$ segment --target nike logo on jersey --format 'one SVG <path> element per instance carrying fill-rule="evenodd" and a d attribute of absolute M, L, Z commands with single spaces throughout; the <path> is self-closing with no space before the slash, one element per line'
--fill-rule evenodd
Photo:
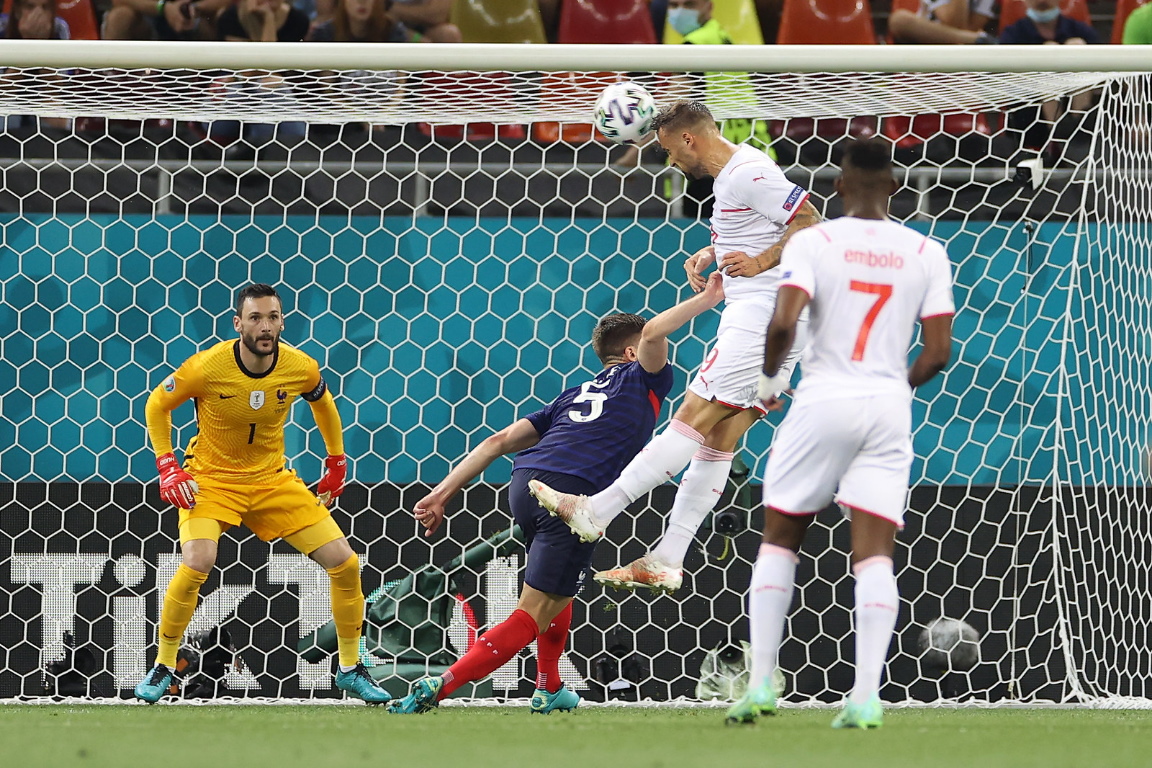
<path fill-rule="evenodd" d="M 227 399 L 235 397 L 235 395 L 230 395 L 220 394 L 219 397 L 221 399 Z"/>

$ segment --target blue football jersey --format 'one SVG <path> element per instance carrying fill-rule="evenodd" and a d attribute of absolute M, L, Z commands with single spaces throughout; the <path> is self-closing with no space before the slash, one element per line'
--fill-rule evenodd
<path fill-rule="evenodd" d="M 592 380 L 565 391 L 546 408 L 526 416 L 542 437 L 538 444 L 519 453 L 513 467 L 552 471 L 583 478 L 600 490 L 607 487 L 650 440 L 663 403 L 673 385 L 673 368 L 669 363 L 659 373 L 649 373 L 637 362 L 613 365 L 603 370 Z"/>

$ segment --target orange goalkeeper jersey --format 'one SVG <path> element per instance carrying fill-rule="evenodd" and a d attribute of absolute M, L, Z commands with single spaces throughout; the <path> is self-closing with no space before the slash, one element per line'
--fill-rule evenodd
<path fill-rule="evenodd" d="M 219 343 L 190 357 L 150 394 L 147 409 L 148 431 L 158 455 L 171 450 L 171 427 L 170 412 L 188 399 L 194 401 L 198 431 L 185 450 L 185 466 L 193 476 L 236 484 L 267 484 L 286 468 L 284 426 L 290 405 L 299 395 L 314 403 L 322 399 L 336 413 L 316 361 L 308 355 L 280 341 L 272 368 L 264 374 L 254 374 L 244 368 L 239 355 L 239 339 Z M 339 442 L 339 420 L 336 414 L 335 434 Z"/>

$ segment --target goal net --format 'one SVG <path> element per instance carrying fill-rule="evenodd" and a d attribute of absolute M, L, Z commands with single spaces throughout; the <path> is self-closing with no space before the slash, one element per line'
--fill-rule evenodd
<path fill-rule="evenodd" d="M 708 242 L 708 192 L 668 169 L 650 148 L 632 168 L 585 124 L 601 87 L 622 77 L 643 81 L 661 104 L 684 94 L 703 98 L 736 137 L 768 136 L 778 163 L 828 217 L 841 213 L 831 189 L 845 138 L 881 134 L 893 141 L 901 185 L 891 215 L 945 243 L 956 275 L 955 362 L 916 396 L 912 508 L 896 554 L 902 605 L 882 695 L 891 702 L 1140 704 L 1151 695 L 1152 543 L 1148 488 L 1152 351 L 1152 81 L 1129 51 L 999 50 L 549 46 L 164 45 L 5 42 L 0 107 L 0 291 L 0 474 L 0 698 L 57 695 L 125 697 L 151 664 L 160 599 L 178 560 L 175 510 L 160 502 L 142 418 L 145 394 L 194 351 L 231 334 L 231 297 L 247 281 L 275 283 L 287 299 L 286 339 L 318 358 L 341 407 L 353 481 L 333 512 L 360 554 L 370 603 L 363 660 L 397 694 L 420 675 L 441 670 L 515 606 L 522 560 L 502 494 L 511 463 L 501 460 L 461 495 L 442 532 L 425 540 L 408 511 L 477 442 L 598 370 L 587 343 L 596 319 L 615 310 L 653 315 L 685 296 L 682 259 Z M 685 586 L 672 597 L 612 592 L 591 584 L 576 598 L 573 634 L 561 669 L 569 685 L 591 700 L 724 698 L 741 682 L 746 590 L 759 537 L 759 478 L 778 414 L 751 430 L 724 498 L 687 557 Z M 237 529 L 226 534 L 189 633 L 185 697 L 334 698 L 326 574 L 282 543 L 267 545 Z M 852 655 L 848 525 L 832 510 L 820 516 L 805 545 L 781 664 L 788 703 L 837 703 L 850 687 Z M 594 558 L 597 569 L 630 562 L 657 541 L 675 489 L 660 487 L 613 524 Z M 305 408 L 289 419 L 288 458 L 306 480 L 318 479 L 324 447 Z M 475 698 L 528 696 L 535 664 L 527 652 L 466 693 Z M 718 315 L 705 315 L 673 341 L 679 393 L 713 337 Z M 923 645 L 923 630 L 940 616 L 965 621 L 980 634 L 976 657 Z M 174 412 L 181 447 L 194 432 L 192 407 Z"/>

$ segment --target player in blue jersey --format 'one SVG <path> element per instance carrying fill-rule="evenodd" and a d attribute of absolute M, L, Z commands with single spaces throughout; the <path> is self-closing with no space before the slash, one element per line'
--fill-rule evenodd
<path fill-rule="evenodd" d="M 704 291 L 647 321 L 635 315 L 615 314 L 602 319 L 593 333 L 592 346 L 605 368 L 592 379 L 563 393 L 548 406 L 515 422 L 476 446 L 415 508 L 414 515 L 430 536 L 440 527 L 448 500 L 500 456 L 516 452 L 508 497 L 512 515 L 525 533 L 527 552 L 524 584 L 517 608 L 507 620 L 486 631 L 444 675 L 417 681 L 407 697 L 393 702 L 390 712 L 413 715 L 430 710 L 460 686 L 489 675 L 537 639 L 538 677 L 530 711 L 545 714 L 555 710 L 568 711 L 579 705 L 580 697 L 561 683 L 557 667 L 571 624 L 571 604 L 591 563 L 594 545 L 571 535 L 568 525 L 542 509 L 528 491 L 529 481 L 538 479 L 571 493 L 594 493 L 608 486 L 650 439 L 663 401 L 673 386 L 673 372 L 668 360 L 668 335 L 724 299 L 720 275 L 714 275 Z"/>

